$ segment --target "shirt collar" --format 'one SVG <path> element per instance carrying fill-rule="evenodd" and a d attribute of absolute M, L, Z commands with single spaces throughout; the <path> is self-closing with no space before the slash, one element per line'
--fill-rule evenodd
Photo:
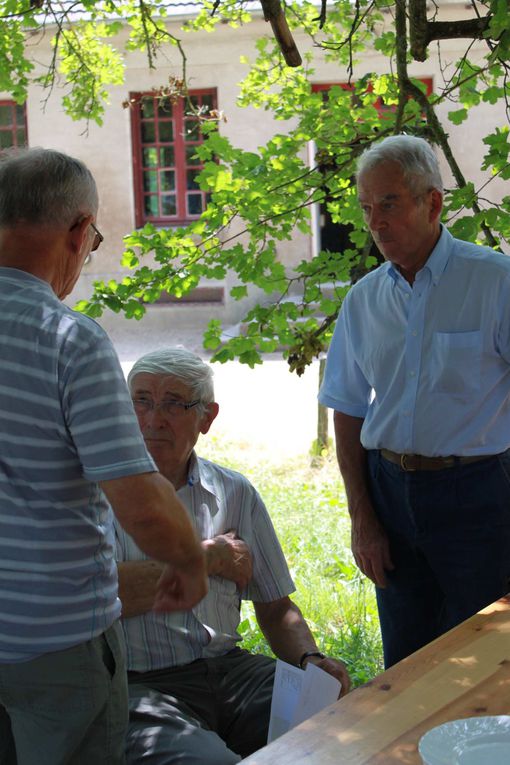
<path fill-rule="evenodd" d="M 204 469 L 204 463 L 198 457 L 194 449 L 190 457 L 188 469 L 187 486 L 191 487 L 200 486 L 213 495 L 216 496 L 214 484 L 208 475 L 208 471 Z"/>
<path fill-rule="evenodd" d="M 441 225 L 441 231 L 439 239 L 435 246 L 424 267 L 430 270 L 433 285 L 438 283 L 446 267 L 450 256 L 451 246 L 453 238 L 446 228 Z"/>

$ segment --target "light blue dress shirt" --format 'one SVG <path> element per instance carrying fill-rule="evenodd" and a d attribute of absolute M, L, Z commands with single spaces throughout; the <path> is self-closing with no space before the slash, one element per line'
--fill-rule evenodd
<path fill-rule="evenodd" d="M 439 241 L 411 287 L 393 265 L 387 262 L 353 286 L 344 301 L 329 350 L 324 380 L 318 397 L 322 405 L 364 420 L 360 440 L 366 449 L 386 448 L 401 453 L 413 453 L 430 456 L 495 454 L 510 447 L 510 257 L 454 238 L 443 228 Z"/>

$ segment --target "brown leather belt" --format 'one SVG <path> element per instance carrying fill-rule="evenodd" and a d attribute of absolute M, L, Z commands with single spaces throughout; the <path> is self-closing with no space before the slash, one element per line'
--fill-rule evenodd
<path fill-rule="evenodd" d="M 381 449 L 380 453 L 383 458 L 395 464 L 399 465 L 402 470 L 411 472 L 414 471 L 430 471 L 441 470 L 488 459 L 497 455 L 461 456 L 430 457 L 413 454 L 401 454 L 385 449 Z"/>

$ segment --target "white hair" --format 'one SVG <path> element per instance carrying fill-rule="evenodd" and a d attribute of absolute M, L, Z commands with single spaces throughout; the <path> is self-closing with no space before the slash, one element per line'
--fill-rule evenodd
<path fill-rule="evenodd" d="M 37 225 L 71 225 L 79 215 L 96 215 L 98 207 L 98 195 L 94 178 L 83 162 L 58 151 L 37 147 L 33 148 L 16 148 L 2 151 L 0 158 L 0 226 L 11 226 L 26 222 Z"/>
<path fill-rule="evenodd" d="M 147 373 L 157 375 L 171 375 L 177 377 L 190 387 L 194 399 L 198 399 L 203 404 L 208 404 L 214 401 L 213 369 L 196 354 L 184 348 L 170 347 L 146 353 L 135 362 L 128 375 L 127 379 L 128 387 L 132 393 L 135 376 L 141 373 Z"/>
<path fill-rule="evenodd" d="M 418 191 L 427 191 L 434 188 L 443 193 L 443 183 L 436 154 L 428 142 L 419 137 L 401 134 L 390 136 L 369 146 L 358 159 L 356 171 L 357 178 L 384 162 L 396 162 L 401 166 L 404 178 L 408 186 Z"/>

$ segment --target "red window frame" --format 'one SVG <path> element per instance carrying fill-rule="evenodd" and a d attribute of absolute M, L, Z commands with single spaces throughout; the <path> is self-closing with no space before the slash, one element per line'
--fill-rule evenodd
<path fill-rule="evenodd" d="M 335 82 L 323 83 L 312 84 L 312 92 L 316 92 L 327 91 L 335 85 L 345 90 L 354 91 L 355 83 Z M 381 115 L 388 110 L 394 111 L 396 107 L 394 105 L 386 106 L 382 98 L 378 97 L 375 102 L 375 106 Z M 418 77 L 417 79 L 426 86 L 426 94 L 428 97 L 432 93 L 433 87 L 433 80 L 429 77 Z M 368 86 L 368 91 L 371 92 L 373 87 L 370 83 Z"/>
<path fill-rule="evenodd" d="M 0 150 L 12 147 L 22 147 L 27 145 L 28 139 L 25 105 L 19 105 L 14 100 L 0 99 Z"/>
<path fill-rule="evenodd" d="M 135 201 L 135 220 L 138 227 L 150 222 L 156 225 L 183 225 L 198 218 L 206 205 L 206 193 L 200 190 L 194 178 L 202 168 L 200 161 L 193 157 L 195 147 L 204 142 L 198 118 L 189 110 L 187 100 L 181 97 L 173 103 L 150 92 L 130 94 L 134 189 Z M 190 91 L 189 97 L 197 108 L 217 109 L 217 96 L 215 88 Z"/>

